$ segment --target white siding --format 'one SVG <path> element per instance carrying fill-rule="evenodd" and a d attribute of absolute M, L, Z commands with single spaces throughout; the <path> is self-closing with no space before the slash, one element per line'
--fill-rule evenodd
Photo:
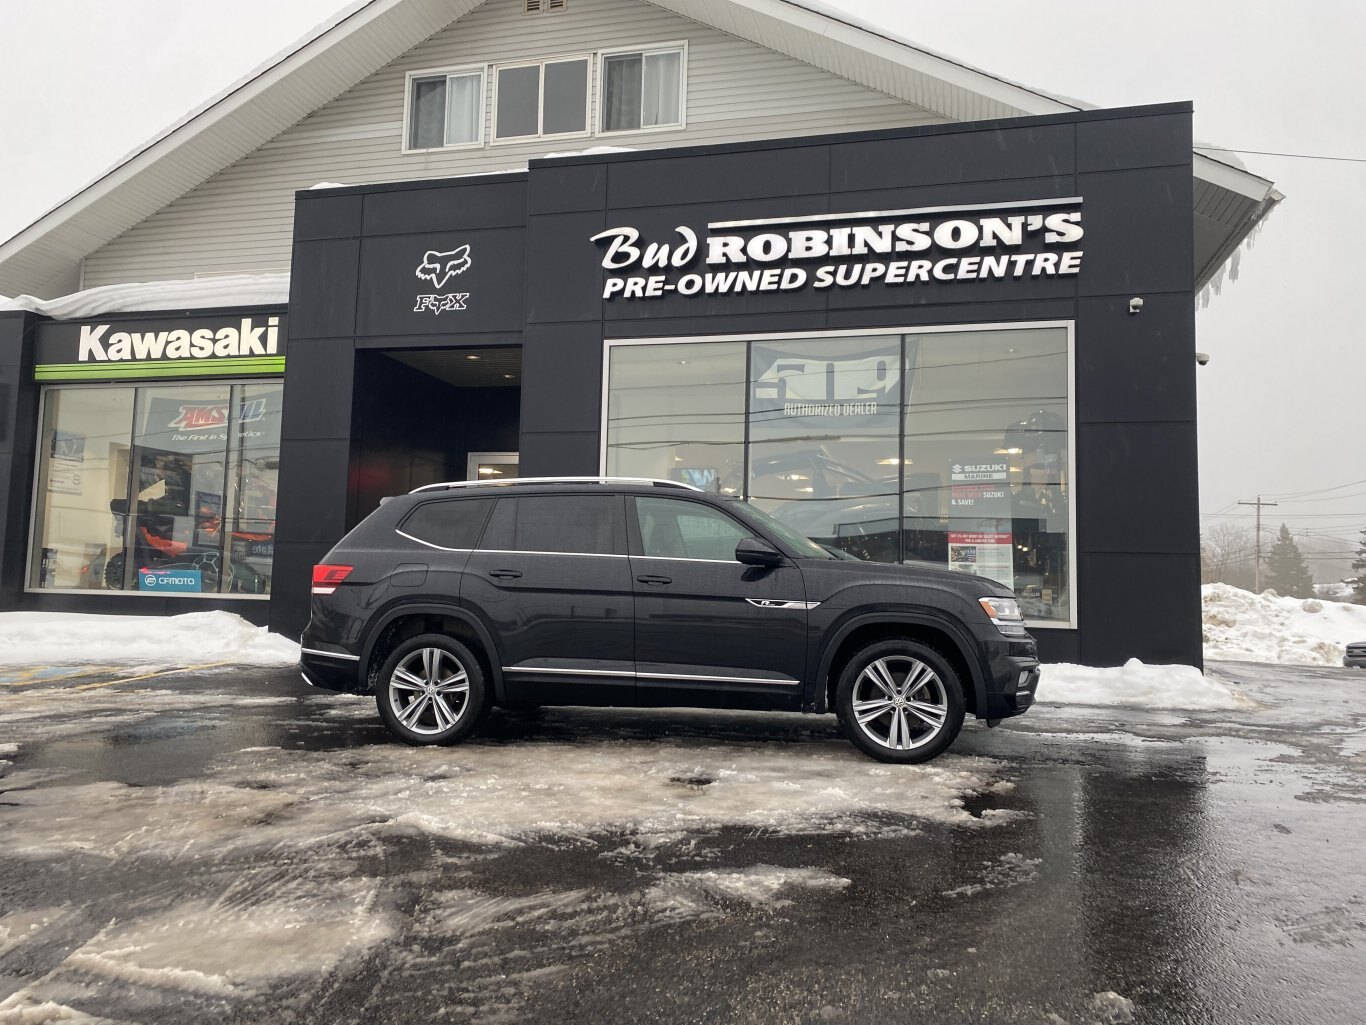
<path fill-rule="evenodd" d="M 644 149 L 914 125 L 945 120 L 922 109 L 743 40 L 673 15 L 641 0 L 571 0 L 566 13 L 526 16 L 521 0 L 491 0 L 86 258 L 84 286 L 192 277 L 196 274 L 273 271 L 288 269 L 294 191 L 324 181 L 348 184 L 429 178 L 526 166 L 527 158 L 604 144 Z M 687 128 L 673 132 L 617 133 L 407 155 L 402 153 L 405 74 L 409 71 L 493 63 L 679 40 L 688 40 Z"/>

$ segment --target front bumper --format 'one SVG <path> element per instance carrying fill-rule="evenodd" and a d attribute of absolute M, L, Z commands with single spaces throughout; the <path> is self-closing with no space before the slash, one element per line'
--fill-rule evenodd
<path fill-rule="evenodd" d="M 992 721 L 1023 714 L 1034 702 L 1040 676 L 1040 664 L 1035 643 L 1032 637 L 992 638 L 987 646 L 988 650 L 987 666 L 989 671 L 986 683 L 986 707 L 976 710 L 976 717 Z"/>
<path fill-rule="evenodd" d="M 1351 654 L 1343 656 L 1343 667 L 1362 669 L 1366 669 L 1366 655 L 1352 655 Z"/>

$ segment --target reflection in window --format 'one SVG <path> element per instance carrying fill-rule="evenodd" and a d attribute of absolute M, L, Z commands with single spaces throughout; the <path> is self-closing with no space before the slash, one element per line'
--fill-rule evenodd
<path fill-rule="evenodd" d="M 670 480 L 689 483 L 714 493 L 739 494 L 743 487 L 746 372 L 746 343 L 691 343 L 620 346 L 610 350 L 611 387 L 608 402 L 608 474 Z"/>
<path fill-rule="evenodd" d="M 1072 619 L 1069 519 L 1069 353 L 1066 327 L 1010 329 L 669 344 L 613 344 L 609 349 L 607 473 L 683 480 L 742 497 L 810 538 L 865 560 L 922 563 L 997 579 L 1015 589 L 1030 621 L 1064 623 Z"/>
<path fill-rule="evenodd" d="M 755 504 L 812 539 L 847 550 L 865 559 L 894 562 L 898 556 L 899 472 L 901 381 L 901 341 L 896 335 L 867 338 L 817 339 L 751 344 L 751 371 L 749 479 L 746 494 Z"/>
<path fill-rule="evenodd" d="M 277 381 L 240 385 L 212 383 L 136 388 L 50 388 L 44 394 L 43 458 L 39 474 L 41 497 L 37 507 L 31 586 L 40 588 L 131 591 L 178 594 L 268 594 L 274 539 L 282 387 Z"/>

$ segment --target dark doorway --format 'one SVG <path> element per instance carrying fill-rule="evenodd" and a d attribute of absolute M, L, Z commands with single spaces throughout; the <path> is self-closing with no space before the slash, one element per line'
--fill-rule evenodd
<path fill-rule="evenodd" d="M 518 450 L 521 382 L 521 347 L 422 350 L 358 351 L 356 361 L 352 421 L 348 529 L 379 505 L 379 499 L 438 481 L 466 479 L 470 453 L 514 453 Z"/>

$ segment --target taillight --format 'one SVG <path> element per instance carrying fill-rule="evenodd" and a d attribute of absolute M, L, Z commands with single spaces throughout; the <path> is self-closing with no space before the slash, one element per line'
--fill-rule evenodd
<path fill-rule="evenodd" d="M 343 582 L 353 570 L 353 566 L 333 565 L 314 565 L 313 570 L 311 592 L 316 595 L 328 595 L 333 593 L 338 585 Z"/>

